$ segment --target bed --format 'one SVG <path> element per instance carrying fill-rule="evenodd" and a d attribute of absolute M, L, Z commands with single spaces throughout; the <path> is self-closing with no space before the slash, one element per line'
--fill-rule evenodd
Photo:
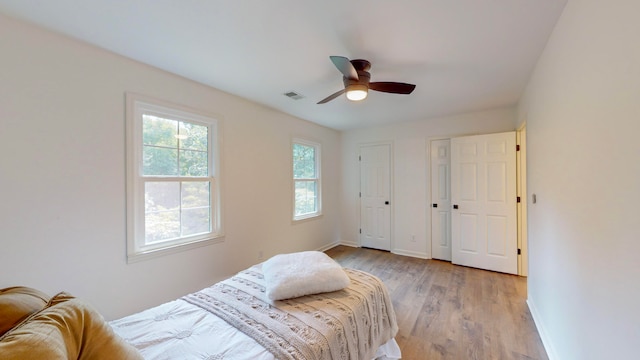
<path fill-rule="evenodd" d="M 344 269 L 323 253 L 313 252 L 279 255 L 264 263 L 249 268 L 228 279 L 190 295 L 109 323 L 116 332 L 139 350 L 145 359 L 167 359 L 182 358 L 205 359 L 251 359 L 262 360 L 285 359 L 400 359 L 400 351 L 394 338 L 398 330 L 392 304 L 384 284 L 373 275 L 353 269 Z"/>
<path fill-rule="evenodd" d="M 109 345 L 116 345 L 122 359 L 204 359 L 208 360 L 229 359 L 279 360 L 284 359 L 354 359 L 361 360 L 401 358 L 400 350 L 394 338 L 398 330 L 395 314 L 385 285 L 373 275 L 354 269 L 344 269 L 322 252 L 303 252 L 280 255 L 240 272 L 232 277 L 197 292 L 129 316 L 106 323 L 99 329 L 107 334 Z M 76 345 L 66 358 L 80 358 L 88 344 Z M 87 322 L 88 315 L 79 314 L 80 322 Z M 85 334 L 81 337 L 84 342 L 92 337 Z M 78 330 L 70 330 L 69 334 L 77 334 Z M 65 326 L 73 321 L 62 320 Z M 104 353 L 92 349 L 93 354 Z M 4 346 L 0 340 L 0 352 Z"/>

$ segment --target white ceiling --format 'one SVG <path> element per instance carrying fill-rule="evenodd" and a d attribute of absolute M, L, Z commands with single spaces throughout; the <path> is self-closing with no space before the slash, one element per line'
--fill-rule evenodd
<path fill-rule="evenodd" d="M 517 102 L 563 8 L 567 0 L 414 0 L 410 1 L 352 0 L 293 1 L 287 0 L 0 0 L 0 12 L 29 21 L 134 59 L 319 124 L 341 130 L 407 121 L 513 105 Z M 416 90 L 410 95 L 396 95 L 371 91 L 367 100 L 358 103 L 349 101 L 343 96 L 321 106 L 315 103 L 342 88 L 342 76 L 329 59 L 330 55 L 368 59 L 372 64 L 370 81 L 396 81 L 417 84 Z M 282 95 L 292 90 L 306 97 L 296 101 Z"/>

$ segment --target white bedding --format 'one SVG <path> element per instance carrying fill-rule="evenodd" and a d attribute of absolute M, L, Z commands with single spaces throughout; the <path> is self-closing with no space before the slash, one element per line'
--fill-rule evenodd
<path fill-rule="evenodd" d="M 139 350 L 145 359 L 205 359 L 209 360 L 220 359 L 242 359 L 273 360 L 274 358 L 269 352 L 243 333 L 232 327 L 223 320 L 199 307 L 178 299 L 127 317 L 110 322 L 116 332 Z"/>
<path fill-rule="evenodd" d="M 210 360 L 233 359 L 274 360 L 273 355 L 245 334 L 228 325 L 225 321 L 198 307 L 181 300 L 175 300 L 109 323 L 118 334 L 138 349 L 144 358 L 149 360 L 190 359 L 201 359 Z M 392 339 L 378 350 L 377 359 L 400 359 L 400 350 L 396 342 Z"/>
<path fill-rule="evenodd" d="M 178 299 L 121 319 L 109 322 L 115 332 L 138 349 L 145 359 L 204 359 L 209 360 L 234 359 L 276 360 L 273 355 L 249 336 L 233 327 L 225 321 L 206 310 L 181 299 Z M 391 339 L 379 348 L 375 359 L 401 359 L 400 350 L 395 340 Z"/>

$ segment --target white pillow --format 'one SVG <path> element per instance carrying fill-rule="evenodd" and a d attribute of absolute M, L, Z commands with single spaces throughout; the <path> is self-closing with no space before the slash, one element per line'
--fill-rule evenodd
<path fill-rule="evenodd" d="M 276 255 L 265 262 L 262 267 L 266 286 L 266 296 L 272 300 L 282 300 L 307 295 L 340 290 L 350 285 L 349 278 L 340 265 L 324 253 L 316 251 L 307 251 L 295 253 Z"/>

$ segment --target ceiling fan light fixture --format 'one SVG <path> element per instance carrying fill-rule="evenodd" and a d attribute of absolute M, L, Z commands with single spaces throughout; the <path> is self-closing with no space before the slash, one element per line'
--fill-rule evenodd
<path fill-rule="evenodd" d="M 347 87 L 346 92 L 346 96 L 349 100 L 354 101 L 360 101 L 366 98 L 368 94 L 368 90 L 367 86 L 359 84 L 352 84 Z"/>

